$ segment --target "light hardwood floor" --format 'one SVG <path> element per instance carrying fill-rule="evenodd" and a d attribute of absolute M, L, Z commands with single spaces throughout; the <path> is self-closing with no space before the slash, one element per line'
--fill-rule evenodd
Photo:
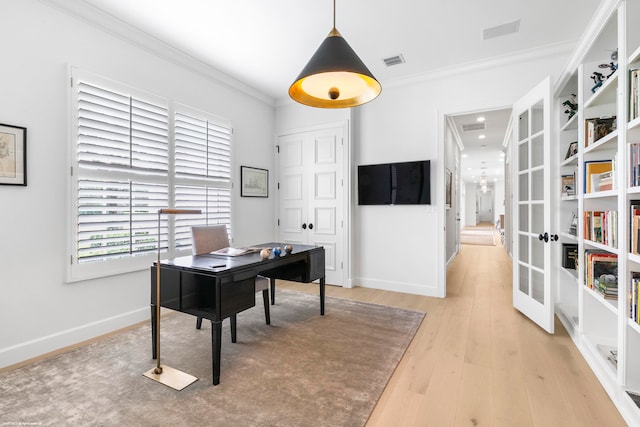
<path fill-rule="evenodd" d="M 626 424 L 562 326 L 556 319 L 556 335 L 549 335 L 512 307 L 511 260 L 501 245 L 492 246 L 464 245 L 447 271 L 447 298 L 441 299 L 356 287 L 351 289 L 327 286 L 327 295 L 423 311 L 427 314 L 414 339 L 392 377 L 369 419 L 366 427 L 391 426 L 583 426 L 622 426 Z M 315 286 L 279 281 L 277 287 L 317 293 Z"/>

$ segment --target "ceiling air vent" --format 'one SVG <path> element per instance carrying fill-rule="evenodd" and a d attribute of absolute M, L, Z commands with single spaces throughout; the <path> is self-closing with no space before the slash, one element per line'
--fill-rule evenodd
<path fill-rule="evenodd" d="M 393 57 L 384 58 L 383 60 L 387 67 L 388 67 L 400 64 L 405 63 L 405 60 L 401 53 L 400 55 L 392 56 Z"/>
<path fill-rule="evenodd" d="M 464 124 L 461 129 L 465 132 L 481 130 L 485 130 L 485 123 L 484 122 L 480 123 Z"/>
<path fill-rule="evenodd" d="M 494 27 L 486 28 L 482 30 L 482 39 L 485 40 L 502 36 L 513 33 L 517 33 L 519 31 L 520 19 L 515 21 L 511 22 L 500 25 Z"/>

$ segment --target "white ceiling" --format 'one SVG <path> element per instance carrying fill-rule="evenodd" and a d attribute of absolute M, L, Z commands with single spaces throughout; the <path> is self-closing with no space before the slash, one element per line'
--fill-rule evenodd
<path fill-rule="evenodd" d="M 458 65 L 504 56 L 527 50 L 548 48 L 577 42 L 601 0 L 443 0 L 336 0 L 336 27 L 385 88 Z M 116 21 L 129 25 L 225 74 L 231 76 L 277 103 L 288 99 L 288 88 L 332 28 L 333 20 L 333 2 L 329 0 L 47 0 L 81 15 L 89 13 L 103 21 Z M 487 117 L 486 147 L 480 154 L 473 151 L 478 142 L 476 132 L 459 132 L 469 157 L 463 160 L 463 179 L 470 180 L 465 163 L 472 159 L 474 169 L 495 158 L 502 143 L 509 112 L 484 112 Z M 519 32 L 482 41 L 482 30 L 519 20 Z M 407 62 L 389 68 L 382 59 L 401 54 Z M 474 117 L 457 116 L 457 124 Z M 491 164 L 488 171 L 497 169 Z"/>

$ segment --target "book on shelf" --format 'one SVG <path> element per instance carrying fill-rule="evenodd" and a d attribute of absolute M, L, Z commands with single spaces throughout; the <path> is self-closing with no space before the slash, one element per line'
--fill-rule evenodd
<path fill-rule="evenodd" d="M 630 226 L 629 230 L 630 236 L 630 245 L 631 253 L 640 255 L 640 200 L 629 200 L 630 210 Z"/>
<path fill-rule="evenodd" d="M 630 177 L 629 183 L 631 187 L 640 186 L 640 143 L 636 143 L 629 144 L 629 162 L 630 160 L 629 179 Z"/>
<path fill-rule="evenodd" d="M 596 142 L 607 135 L 616 130 L 617 126 L 616 120 L 616 116 L 603 116 L 595 118 L 590 118 L 585 120 L 585 142 L 584 146 L 587 147 Z"/>
<path fill-rule="evenodd" d="M 573 174 L 569 174 L 565 175 L 562 175 L 561 180 L 562 178 L 562 196 L 572 196 L 576 194 L 575 191 L 575 175 Z"/>
<path fill-rule="evenodd" d="M 601 173 L 598 176 L 598 180 L 599 186 L 598 184 L 597 190 L 594 189 L 594 191 L 603 191 L 611 190 L 614 188 L 613 183 L 613 171 L 609 171 Z"/>
<path fill-rule="evenodd" d="M 584 211 L 583 216 L 584 221 L 583 225 L 584 239 L 616 248 L 618 245 L 617 226 L 618 216 L 617 211 Z"/>
<path fill-rule="evenodd" d="M 599 191 L 600 179 L 600 174 L 613 171 L 614 162 L 611 160 L 593 160 L 584 162 L 584 192 L 585 194 Z"/>
<path fill-rule="evenodd" d="M 633 272 L 632 270 L 630 281 L 631 281 L 629 293 L 629 318 L 633 320 L 636 324 L 640 324 L 640 321 L 638 315 L 638 309 L 640 294 L 639 290 L 640 284 L 640 272 Z"/>
<path fill-rule="evenodd" d="M 604 298 L 611 299 L 617 299 L 618 295 L 618 260 L 617 255 L 609 252 L 598 250 L 586 250 L 584 255 L 585 259 L 585 285 L 589 288 L 601 294 Z"/>
<path fill-rule="evenodd" d="M 577 270 L 578 260 L 578 245 L 571 243 L 562 243 L 562 268 Z"/>

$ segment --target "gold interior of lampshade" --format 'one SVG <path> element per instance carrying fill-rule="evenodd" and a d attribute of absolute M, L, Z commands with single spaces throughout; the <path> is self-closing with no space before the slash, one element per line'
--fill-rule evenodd
<path fill-rule="evenodd" d="M 357 106 L 375 99 L 381 92 L 380 84 L 338 31 L 335 26 L 314 54 L 296 80 L 289 89 L 289 94 L 292 99 L 305 105 L 323 108 L 343 108 Z"/>

